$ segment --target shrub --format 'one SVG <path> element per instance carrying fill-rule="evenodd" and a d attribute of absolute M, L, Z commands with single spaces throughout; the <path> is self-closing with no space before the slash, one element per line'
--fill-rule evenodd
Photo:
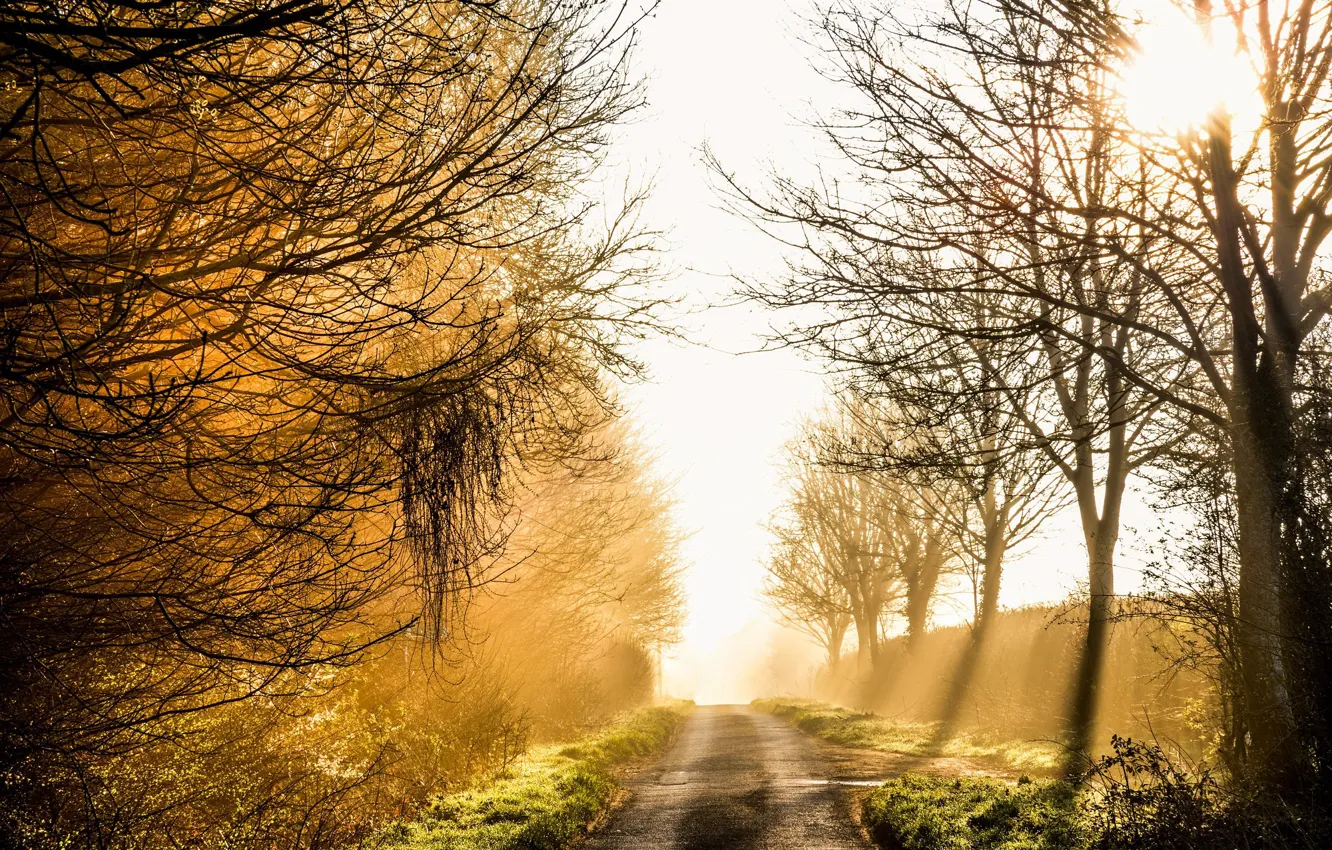
<path fill-rule="evenodd" d="M 1112 753 L 1096 761 L 1086 778 L 1093 791 L 1086 796 L 1085 817 L 1089 829 L 1096 837 L 1095 850 L 1291 850 L 1311 850 L 1332 846 L 1332 822 L 1327 815 L 1325 797 L 1317 794 L 1283 800 L 1241 782 L 1221 783 L 1208 768 L 1192 764 L 1180 765 L 1157 745 L 1116 737 L 1112 739 Z"/>

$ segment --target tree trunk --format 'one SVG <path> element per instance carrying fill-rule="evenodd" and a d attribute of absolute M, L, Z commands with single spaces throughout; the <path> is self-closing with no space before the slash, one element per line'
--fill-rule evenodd
<path fill-rule="evenodd" d="M 867 628 L 869 632 L 869 656 L 871 673 L 875 674 L 879 672 L 882 657 L 881 652 L 881 644 L 879 632 L 879 616 L 880 612 L 877 608 L 869 620 L 870 624 Z"/>
<path fill-rule="evenodd" d="M 848 626 L 846 622 L 838 620 L 831 623 L 829 627 L 827 648 L 828 656 L 828 665 L 830 672 L 837 672 L 840 665 L 843 644 Z"/>
<path fill-rule="evenodd" d="M 951 739 L 955 731 L 990 630 L 997 616 L 1004 555 L 1007 547 L 1007 528 L 1001 517 L 987 517 L 981 583 L 981 599 L 969 640 L 953 672 L 953 677 L 940 713 L 941 723 L 935 739 L 935 744 L 938 748 Z"/>
<path fill-rule="evenodd" d="M 912 651 L 926 631 L 931 602 L 937 587 L 943 560 L 942 539 L 943 529 L 935 526 L 925 532 L 926 538 L 919 552 L 920 563 L 908 583 L 906 645 Z"/>
<path fill-rule="evenodd" d="M 861 676 L 869 674 L 872 670 L 874 658 L 877 654 L 877 650 L 871 648 L 871 642 L 877 635 L 877 622 L 866 622 L 866 615 L 863 606 L 858 611 L 855 621 L 857 637 L 857 671 Z"/>
<path fill-rule="evenodd" d="M 1091 754 L 1094 742 L 1102 672 L 1110 636 L 1114 597 L 1113 561 L 1118 534 L 1107 529 L 1101 533 L 1088 536 L 1087 545 L 1089 556 L 1089 617 L 1084 648 L 1076 673 L 1070 721 L 1070 769 L 1082 769 L 1084 760 Z"/>
<path fill-rule="evenodd" d="M 1251 737 L 1248 749 L 1250 764 L 1257 775 L 1274 784 L 1285 785 L 1295 782 L 1303 769 L 1298 743 L 1283 643 L 1289 632 L 1285 627 L 1279 517 L 1279 481 L 1274 479 L 1273 439 L 1264 440 L 1249 423 L 1236 423 L 1233 440 L 1240 564 L 1238 625 L 1246 726 Z"/>
<path fill-rule="evenodd" d="M 981 602 L 973 635 L 973 640 L 981 640 L 997 616 L 1003 564 L 1007 541 L 1001 528 L 993 531 L 987 530 L 981 587 Z"/>
<path fill-rule="evenodd" d="M 1230 413 L 1239 541 L 1239 635 L 1246 724 L 1251 737 L 1249 754 L 1256 776 L 1278 785 L 1291 784 L 1304 769 L 1304 759 L 1299 752 L 1283 640 L 1287 635 L 1279 517 L 1283 488 L 1292 457 L 1290 406 L 1298 332 L 1294 329 L 1291 296 L 1298 296 L 1290 229 L 1279 225 L 1273 229 L 1278 279 L 1263 294 L 1267 339 L 1262 339 L 1251 280 L 1243 264 L 1243 206 L 1239 203 L 1228 116 L 1218 111 L 1208 123 L 1208 157 L 1216 211 L 1214 229 L 1223 287 L 1231 317 L 1233 378 Z M 1288 222 L 1292 213 L 1286 192 L 1292 189 L 1289 159 L 1278 144 L 1274 149 L 1274 216 Z"/>

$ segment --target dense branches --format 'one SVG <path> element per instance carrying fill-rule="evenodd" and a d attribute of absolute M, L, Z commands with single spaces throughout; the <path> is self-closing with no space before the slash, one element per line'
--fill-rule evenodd
<path fill-rule="evenodd" d="M 1326 488 L 1312 442 L 1297 452 L 1298 434 L 1313 432 L 1320 392 L 1306 376 L 1324 371 L 1318 337 L 1330 307 L 1320 257 L 1328 233 L 1327 109 L 1330 18 L 1322 7 L 1269 4 L 1192 9 L 1205 43 L 1230 43 L 1252 66 L 1258 113 L 1236 114 L 1222 95 L 1177 133 L 1134 124 L 1123 84 L 1144 22 L 1116 4 L 1088 2 L 1001 3 L 953 4 L 910 20 L 885 7 L 833 3 L 816 22 L 833 77 L 855 98 L 821 126 L 830 142 L 853 181 L 826 180 L 811 188 L 777 175 L 770 194 L 754 194 L 725 178 L 743 209 L 798 252 L 790 276 L 751 292 L 772 306 L 827 309 L 813 322 L 797 320 L 786 338 L 871 375 L 927 376 L 896 387 L 897 403 L 924 397 L 994 425 L 1013 449 L 1041 454 L 1072 486 L 1088 548 L 1091 613 L 1083 682 L 1073 708 L 1074 726 L 1085 743 L 1111 602 L 1120 505 L 1130 474 L 1164 462 L 1189 434 L 1202 435 L 1234 484 L 1238 554 L 1237 620 L 1253 771 L 1280 783 L 1299 782 L 1324 763 L 1329 609 L 1325 551 L 1326 505 L 1307 494 Z M 960 350 L 966 379 L 939 382 L 931 376 L 955 370 Z M 1146 12 L 1147 24 L 1173 13 L 1163 4 Z"/>
<path fill-rule="evenodd" d="M 411 625 L 435 641 L 455 630 L 454 611 L 504 541 L 516 473 L 528 459 L 586 455 L 585 436 L 612 410 L 604 375 L 635 371 L 618 342 L 652 328 L 657 300 L 646 287 L 652 238 L 635 224 L 636 197 L 605 211 L 581 192 L 602 154 L 610 127 L 640 103 L 625 64 L 635 22 L 598 3 L 359 2 L 98 3 L 15 5 L 0 15 L 0 538 L 0 644 L 0 754 L 7 776 L 155 744 L 175 717 L 254 696 L 306 693 L 319 678 Z"/>
<path fill-rule="evenodd" d="M 769 567 L 768 596 L 786 618 L 813 634 L 825 648 L 834 667 L 840 659 L 841 642 L 849 626 L 854 626 L 858 644 L 857 659 L 862 672 L 878 671 L 881 634 L 895 619 L 903 624 L 909 643 L 923 635 L 942 578 L 955 567 L 959 552 L 959 530 L 946 517 L 954 508 L 949 495 L 900 472 L 847 468 L 838 447 L 870 437 L 853 414 L 857 406 L 845 405 L 834 418 L 806 423 L 799 442 L 791 445 L 791 495 L 772 525 L 777 540 Z"/>

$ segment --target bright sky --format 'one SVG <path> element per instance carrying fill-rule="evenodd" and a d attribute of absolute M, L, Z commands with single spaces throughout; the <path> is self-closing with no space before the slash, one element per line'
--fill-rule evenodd
<path fill-rule="evenodd" d="M 772 242 L 720 209 L 701 159 L 700 148 L 706 141 L 729 169 L 756 179 L 770 162 L 789 174 L 808 170 L 815 138 L 801 122 L 830 91 L 809 65 L 808 48 L 799 42 L 801 6 L 774 0 L 667 0 L 644 28 L 638 62 L 649 79 L 650 114 L 626 131 L 619 149 L 637 176 L 656 175 L 650 216 L 654 224 L 671 230 L 671 262 L 692 309 L 688 347 L 656 340 L 642 349 L 656 380 L 630 389 L 627 397 L 637 421 L 660 452 L 662 474 L 677 481 L 678 523 L 692 535 L 685 547 L 689 612 L 684 642 L 665 664 L 668 691 L 703 702 L 748 700 L 764 687 L 740 668 L 762 666 L 773 642 L 790 643 L 790 636 L 779 633 L 759 594 L 768 539 L 763 525 L 783 497 L 777 469 L 782 445 L 792 436 L 797 419 L 824 402 L 824 383 L 815 366 L 791 351 L 736 355 L 760 347 L 770 316 L 750 306 L 718 307 L 733 291 L 728 273 L 751 277 L 780 269 L 781 258 Z M 1042 541 L 1005 571 L 1004 605 L 1063 598 L 1086 572 L 1082 544 L 1072 515 L 1051 524 Z M 1141 562 L 1127 543 L 1118 580 L 1124 590 L 1134 583 L 1133 566 Z M 1126 505 L 1126 535 L 1145 518 L 1142 510 Z"/>

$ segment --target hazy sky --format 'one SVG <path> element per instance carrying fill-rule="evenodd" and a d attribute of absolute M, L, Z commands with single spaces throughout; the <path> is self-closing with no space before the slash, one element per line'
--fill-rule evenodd
<path fill-rule="evenodd" d="M 666 664 L 667 683 L 676 694 L 707 700 L 749 698 L 735 671 L 771 631 L 771 617 L 759 595 L 767 537 L 762 525 L 783 497 L 776 463 L 798 417 L 819 407 L 826 395 L 817 366 L 788 351 L 738 355 L 760 347 L 771 317 L 753 306 L 709 307 L 727 299 L 734 285 L 727 275 L 755 276 L 779 270 L 782 258 L 772 243 L 721 209 L 699 155 L 706 141 L 731 171 L 757 178 L 770 163 L 788 174 L 806 173 L 816 145 L 801 119 L 828 102 L 829 88 L 812 69 L 799 36 L 807 0 L 667 0 L 644 28 L 637 62 L 649 79 L 649 114 L 625 132 L 620 152 L 637 176 L 656 175 L 651 222 L 670 230 L 670 263 L 679 273 L 674 283 L 689 294 L 691 346 L 655 341 L 643 349 L 656 380 L 629 390 L 634 416 L 661 454 L 661 472 L 677 481 L 678 521 L 691 536 L 685 548 L 690 612 L 684 643 Z M 1008 605 L 1064 597 L 1086 569 L 1072 516 L 1052 524 L 1043 541 L 1006 572 L 1003 602 Z M 1132 585 L 1134 556 L 1126 552 L 1120 585 Z M 1141 514 L 1126 505 L 1128 527 Z"/>

